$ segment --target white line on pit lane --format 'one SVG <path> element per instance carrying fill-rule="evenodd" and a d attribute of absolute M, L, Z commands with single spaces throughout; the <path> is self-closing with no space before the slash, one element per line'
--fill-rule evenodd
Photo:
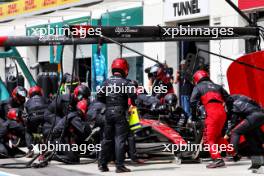
<path fill-rule="evenodd" d="M 19 176 L 14 174 L 13 174 L 0 171 L 0 176 Z"/>

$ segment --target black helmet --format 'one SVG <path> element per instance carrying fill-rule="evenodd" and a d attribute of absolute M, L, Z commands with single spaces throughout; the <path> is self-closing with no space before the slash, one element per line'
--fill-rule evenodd
<path fill-rule="evenodd" d="M 74 90 L 74 96 L 75 100 L 79 101 L 83 99 L 88 99 L 88 98 L 91 94 L 91 92 L 89 88 L 90 87 L 88 87 L 84 85 L 81 85 L 77 86 Z"/>
<path fill-rule="evenodd" d="M 176 106 L 177 104 L 178 99 L 176 95 L 172 93 L 170 93 L 166 95 L 164 99 L 165 99 L 165 104 L 171 106 Z"/>

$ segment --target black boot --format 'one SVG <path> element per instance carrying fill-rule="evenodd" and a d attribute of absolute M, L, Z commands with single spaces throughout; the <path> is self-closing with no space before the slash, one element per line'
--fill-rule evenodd
<path fill-rule="evenodd" d="M 262 166 L 257 164 L 252 164 L 248 169 L 249 170 L 253 170 L 258 169 Z"/>
<path fill-rule="evenodd" d="M 223 159 L 217 159 L 213 161 L 214 162 L 209 164 L 205 167 L 208 168 L 214 168 L 221 167 L 225 166 L 225 163 Z"/>
<path fill-rule="evenodd" d="M 233 157 L 233 161 L 236 162 L 237 162 L 241 160 L 242 156 L 238 154 L 235 154 Z"/>
<path fill-rule="evenodd" d="M 130 172 L 132 171 L 124 166 L 118 166 L 116 169 L 116 173 Z"/>
<path fill-rule="evenodd" d="M 108 172 L 109 170 L 109 168 L 108 167 L 104 165 L 100 165 L 99 168 L 100 171 L 103 172 Z"/>

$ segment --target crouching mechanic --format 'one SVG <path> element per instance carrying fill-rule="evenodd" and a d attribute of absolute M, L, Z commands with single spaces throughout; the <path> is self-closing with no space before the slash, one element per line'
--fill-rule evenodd
<path fill-rule="evenodd" d="M 28 149 L 27 157 L 31 157 L 34 155 L 33 146 L 34 142 L 33 133 L 38 134 L 42 133 L 42 127 L 44 120 L 44 113 L 47 107 L 48 107 L 48 103 L 46 99 L 43 95 L 43 93 L 42 89 L 38 86 L 34 86 L 29 89 L 29 98 L 27 102 L 25 104 L 25 108 L 27 115 L 26 122 L 25 120 L 26 129 L 25 138 Z"/>
<path fill-rule="evenodd" d="M 93 123 L 93 129 L 98 128 L 99 128 L 99 133 L 94 137 L 95 141 L 96 141 L 102 145 L 102 142 L 104 137 L 104 133 L 105 117 L 105 105 L 106 104 L 102 103 L 96 99 L 94 101 L 93 100 L 89 106 L 89 108 L 87 114 L 89 120 L 92 125 Z M 101 152 L 99 152 L 98 159 L 98 166 L 100 169 L 101 163 Z"/>
<path fill-rule="evenodd" d="M 84 144 L 85 139 L 88 137 L 91 132 L 91 128 L 87 122 L 87 116 L 88 104 L 87 100 L 82 100 L 77 103 L 76 107 L 76 111 L 71 112 L 60 120 L 56 125 L 54 129 L 53 138 L 54 136 L 54 141 L 56 141 L 60 144 L 64 145 L 68 145 L 70 147 L 63 147 L 67 150 L 63 151 L 56 151 L 55 159 L 62 162 L 69 164 L 73 164 L 78 163 L 80 162 L 80 151 L 73 150 L 74 145 L 77 146 L 81 146 L 79 145 Z M 85 152 L 86 151 L 81 151 L 81 152 Z"/>
<path fill-rule="evenodd" d="M 26 100 L 27 95 L 27 91 L 24 87 L 20 86 L 17 86 L 12 92 L 11 96 L 12 97 L 7 100 L 1 102 L 0 107 L 0 117 L 1 115 L 0 121 L 2 121 L 6 120 L 7 114 L 11 108 L 18 108 L 22 110 L 24 109 L 24 104 Z"/>
<path fill-rule="evenodd" d="M 69 113 L 68 112 L 76 111 L 76 106 L 78 102 L 84 99 L 88 100 L 89 97 L 91 93 L 89 88 L 84 85 L 80 85 L 75 88 L 73 93 L 72 94 L 68 94 L 58 95 L 58 97 L 55 97 L 53 101 L 49 104 L 44 114 L 44 118 L 43 133 L 45 139 L 47 139 L 48 138 L 52 128 L 54 124 L 57 124 L 59 120 Z"/>
<path fill-rule="evenodd" d="M 103 144 L 102 147 L 101 161 L 101 165 L 99 169 L 103 172 L 109 171 L 107 165 L 109 160 L 109 154 L 115 153 L 116 165 L 116 173 L 125 172 L 130 172 L 130 170 L 124 166 L 125 154 L 125 145 L 127 137 L 129 131 L 129 127 L 128 122 L 126 117 L 128 110 L 128 99 L 130 98 L 131 105 L 135 105 L 134 101 L 136 97 L 136 92 L 125 92 L 121 91 L 119 92 L 109 91 L 109 88 L 113 88 L 114 86 L 120 90 L 131 90 L 132 85 L 130 80 L 126 79 L 129 71 L 129 66 L 126 60 L 122 58 L 119 58 L 114 60 L 111 67 L 113 76 L 112 76 L 104 82 L 100 90 L 97 95 L 98 100 L 99 100 L 106 105 L 106 120 Z M 132 90 L 136 90 L 135 86 Z M 113 145 L 114 141 L 116 143 Z M 112 147 L 115 146 L 115 149 Z"/>
<path fill-rule="evenodd" d="M 22 116 L 22 112 L 20 109 L 16 108 L 10 108 L 7 113 L 6 120 L 0 122 L 0 157 L 11 157 L 16 155 L 19 151 L 18 147 L 22 138 L 23 141 L 25 135 L 25 131 L 24 122 Z"/>
<path fill-rule="evenodd" d="M 157 97 L 148 95 L 148 94 L 143 93 L 138 95 L 136 101 L 136 105 L 141 117 L 143 117 L 145 119 L 151 119 L 156 116 L 157 116 L 157 109 L 155 109 L 161 105 L 160 101 Z"/>
<path fill-rule="evenodd" d="M 186 125 L 188 119 L 188 115 L 181 107 L 177 106 L 177 103 L 178 99 L 176 95 L 172 93 L 170 93 L 166 95 L 164 99 L 164 103 L 163 108 L 161 108 L 165 114 L 168 114 L 168 118 L 166 118 L 166 122 L 169 124 L 175 124 L 180 127 L 182 127 Z"/>
<path fill-rule="evenodd" d="M 260 105 L 256 102 L 248 97 L 241 95 L 232 95 L 228 100 L 227 105 L 228 103 L 228 109 L 231 116 L 231 124 L 227 133 L 227 136 L 231 136 L 231 140 L 230 143 L 233 144 L 236 154 L 239 154 L 239 147 L 240 137 L 243 135 L 246 139 L 246 140 L 249 145 L 247 149 L 251 155 L 258 156 L 264 156 L 264 132 L 260 129 L 263 124 L 264 126 L 264 112 Z M 252 165 L 249 169 L 259 169 L 264 163 L 255 163 L 252 159 Z"/>
<path fill-rule="evenodd" d="M 218 147 L 224 145 L 228 148 L 228 143 L 226 139 L 224 139 L 222 135 L 222 131 L 226 122 L 227 118 L 225 107 L 225 102 L 229 96 L 228 94 L 221 86 L 214 83 L 210 80 L 209 75 L 205 70 L 199 70 L 194 74 L 193 78 L 195 85 L 191 96 L 192 118 L 195 118 L 197 109 L 199 105 L 203 105 L 205 109 L 206 113 L 205 126 L 203 138 L 203 142 L 210 147 L 209 151 L 213 162 L 206 166 L 208 168 L 213 168 L 225 166 L 225 163 L 220 154 Z"/>

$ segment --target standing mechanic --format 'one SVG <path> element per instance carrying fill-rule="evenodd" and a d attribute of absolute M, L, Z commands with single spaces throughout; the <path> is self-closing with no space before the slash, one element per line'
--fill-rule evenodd
<path fill-rule="evenodd" d="M 264 112 L 260 105 L 256 102 L 248 97 L 241 95 L 232 95 L 228 100 L 227 105 L 228 103 L 228 109 L 231 114 L 231 125 L 227 133 L 227 136 L 231 136 L 231 144 L 233 144 L 234 149 L 237 155 L 239 152 L 239 146 L 240 138 L 243 134 L 249 146 L 248 145 L 247 151 L 249 151 L 251 155 L 258 156 L 264 155 L 264 132 L 260 129 L 263 124 L 264 126 Z M 257 163 L 256 164 L 252 163 L 251 169 L 259 169 L 264 163 Z"/>
<path fill-rule="evenodd" d="M 213 168 L 225 166 L 225 163 L 220 154 L 218 148 L 221 144 L 228 145 L 228 142 L 222 136 L 222 131 L 224 127 L 227 117 L 225 109 L 225 102 L 229 96 L 229 95 L 221 86 L 214 83 L 210 80 L 209 75 L 206 71 L 202 70 L 198 70 L 193 77 L 194 84 L 196 85 L 193 90 L 190 102 L 191 102 L 192 114 L 193 118 L 195 118 L 197 109 L 199 105 L 203 105 L 205 109 L 206 113 L 205 126 L 203 139 L 205 144 L 208 144 L 210 147 L 210 154 L 213 162 L 206 166 L 208 168 Z"/>
<path fill-rule="evenodd" d="M 102 144 L 101 165 L 99 169 L 103 172 L 109 171 L 107 165 L 110 153 L 113 153 L 112 147 L 115 146 L 116 170 L 117 173 L 126 172 L 130 172 L 130 170 L 124 166 L 125 154 L 125 143 L 127 139 L 129 128 L 128 122 L 126 116 L 128 109 L 128 99 L 131 98 L 131 104 L 134 105 L 134 101 L 136 97 L 136 93 L 130 90 L 136 90 L 135 86 L 131 82 L 130 80 L 126 79 L 129 71 L 129 66 L 126 60 L 122 58 L 116 58 L 112 63 L 112 72 L 113 76 L 106 80 L 101 88 L 98 92 L 97 96 L 98 100 L 106 104 L 106 120 L 103 145 Z M 126 89 L 131 91 L 120 91 L 120 89 L 122 90 Z M 115 145 L 112 144 L 115 140 Z M 113 90 L 114 86 L 116 90 Z M 133 89 L 129 89 L 133 87 Z M 119 91 L 115 91 L 118 89 Z"/>
<path fill-rule="evenodd" d="M 185 112 L 189 115 L 188 116 L 189 118 L 191 116 L 190 107 L 190 98 L 192 93 L 193 87 L 192 83 L 191 82 L 191 75 L 192 74 L 188 73 L 187 68 L 186 60 L 182 60 L 180 64 L 180 69 L 177 73 L 175 81 L 175 83 L 179 83 L 180 91 L 179 89 L 180 95 L 180 103 Z"/>

